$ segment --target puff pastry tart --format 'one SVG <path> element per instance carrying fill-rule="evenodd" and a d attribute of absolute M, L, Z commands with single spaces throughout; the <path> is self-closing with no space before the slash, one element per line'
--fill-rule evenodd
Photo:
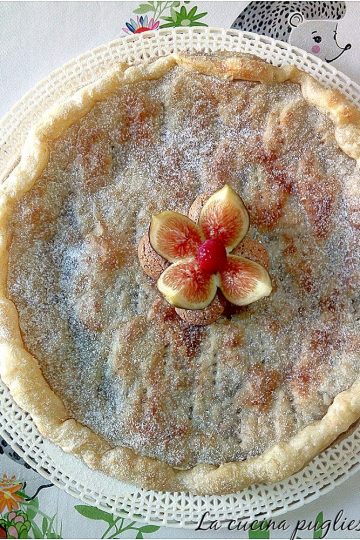
<path fill-rule="evenodd" d="M 360 417 L 359 300 L 360 197 L 359 192 L 360 112 L 336 90 L 327 89 L 294 66 L 275 67 L 251 55 L 221 54 L 208 55 L 172 55 L 144 65 L 119 67 L 46 113 L 29 134 L 19 164 L 0 188 L 0 374 L 17 403 L 31 414 L 41 433 L 97 470 L 146 488 L 208 494 L 226 494 L 258 482 L 273 483 L 295 473 L 345 431 Z"/>

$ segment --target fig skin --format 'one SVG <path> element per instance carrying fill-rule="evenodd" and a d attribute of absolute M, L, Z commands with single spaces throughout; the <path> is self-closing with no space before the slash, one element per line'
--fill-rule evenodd
<path fill-rule="evenodd" d="M 141 239 L 138 246 L 138 256 L 140 264 L 145 274 L 154 279 L 158 279 L 164 270 L 169 266 L 169 262 L 167 261 L 156 252 L 151 245 L 148 232 Z"/>
<path fill-rule="evenodd" d="M 192 310 L 177 308 L 175 310 L 179 317 L 187 323 L 191 325 L 199 326 L 203 326 L 208 325 L 216 321 L 223 313 L 225 309 L 227 301 L 219 294 L 217 294 L 211 304 L 207 307 L 203 309 L 199 310 Z"/>
<path fill-rule="evenodd" d="M 241 256 L 249 259 L 261 265 L 268 271 L 270 266 L 269 256 L 265 248 L 261 243 L 254 239 L 250 237 L 245 237 L 239 244 L 232 252 L 231 255 Z"/>

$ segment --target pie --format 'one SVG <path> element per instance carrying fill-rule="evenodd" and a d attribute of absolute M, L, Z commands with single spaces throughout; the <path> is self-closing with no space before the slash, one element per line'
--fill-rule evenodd
<path fill-rule="evenodd" d="M 350 427 L 360 417 L 359 286 L 360 197 L 359 192 L 360 112 L 337 91 L 324 88 L 316 80 L 293 66 L 275 67 L 250 54 L 220 53 L 207 55 L 171 55 L 143 65 L 121 66 L 46 113 L 29 134 L 19 164 L 1 187 L 0 212 L 1 287 L 0 292 L 0 373 L 18 404 L 32 416 L 40 432 L 68 452 L 81 457 L 90 468 L 149 489 L 183 491 L 199 494 L 226 494 L 258 482 L 273 483 L 294 474 Z M 182 319 L 144 272 L 138 258 L 139 242 L 148 231 L 152 215 L 171 210 L 186 215 L 196 197 L 208 197 L 227 184 L 241 197 L 250 217 L 250 228 L 240 247 L 241 255 L 269 267 L 272 293 L 244 307 L 228 303 L 219 318 L 208 325 Z"/>

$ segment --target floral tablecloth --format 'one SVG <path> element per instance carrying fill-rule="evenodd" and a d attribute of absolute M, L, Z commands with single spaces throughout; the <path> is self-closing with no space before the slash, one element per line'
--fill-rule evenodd
<path fill-rule="evenodd" d="M 360 2 L 240 2 L 154 1 L 143 0 L 143 2 L 0 2 L 0 115 L 4 114 L 28 90 L 39 80 L 71 58 L 100 44 L 125 35 L 178 26 L 215 26 L 232 27 L 265 34 L 303 48 L 332 64 L 360 84 L 360 72 L 358 58 L 360 51 L 360 34 L 358 30 L 360 17 Z M 128 519 L 126 515 L 118 517 L 84 504 L 47 482 L 18 457 L 5 441 L 0 439 L 0 538 L 209 538 L 319 538 L 324 535 L 328 538 L 360 538 L 360 473 L 354 476 L 340 487 L 307 506 L 276 519 L 274 524 L 263 523 L 260 529 L 255 524 L 253 530 L 229 531 L 227 527 L 209 530 L 180 530 L 150 525 Z"/>

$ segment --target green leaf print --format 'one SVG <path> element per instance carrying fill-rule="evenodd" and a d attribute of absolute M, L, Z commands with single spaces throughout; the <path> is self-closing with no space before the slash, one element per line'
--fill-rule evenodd
<path fill-rule="evenodd" d="M 34 521 L 31 524 L 31 528 L 35 539 L 42 539 L 43 537 L 42 531 L 40 529 L 36 524 Z"/>
<path fill-rule="evenodd" d="M 252 524 L 248 532 L 248 538 L 251 539 L 269 539 L 270 537 L 270 531 L 268 530 L 269 526 L 269 521 L 263 521 L 259 523 L 257 522 L 256 522 Z"/>
<path fill-rule="evenodd" d="M 188 1 L 159 1 L 155 2 L 151 1 L 146 1 L 137 5 L 136 9 L 132 12 L 137 15 L 137 20 L 133 19 L 125 23 L 123 30 L 127 34 L 143 32 L 149 30 L 154 30 L 158 28 L 165 28 L 187 26 L 209 26 L 205 23 L 198 20 L 203 19 L 207 14 L 207 12 L 198 13 L 198 6 L 191 6 L 192 3 Z M 165 23 L 160 25 L 160 21 Z"/>
<path fill-rule="evenodd" d="M 151 533 L 155 532 L 161 528 L 159 526 L 151 525 L 146 525 L 138 529 L 143 533 Z"/>
<path fill-rule="evenodd" d="M 48 521 L 46 517 L 43 517 L 42 524 L 42 531 L 44 538 L 45 536 L 47 531 L 48 525 Z"/>
<path fill-rule="evenodd" d="M 321 528 L 324 522 L 323 513 L 324 512 L 320 512 L 316 517 L 315 523 L 315 527 L 313 537 L 315 539 L 321 539 L 322 537 L 322 530 Z"/>
<path fill-rule="evenodd" d="M 91 506 L 85 505 L 76 505 L 75 508 L 81 515 L 87 518 L 97 520 L 108 522 L 108 526 L 102 534 L 101 538 L 117 538 L 126 531 L 133 530 L 136 538 L 144 538 L 144 534 L 150 534 L 156 532 L 161 527 L 153 525 L 145 525 L 137 524 L 136 521 L 130 521 L 126 522 L 125 517 L 115 516 Z M 123 511 L 124 515 L 126 516 L 128 512 Z M 137 515 L 133 517 L 142 517 Z"/>
<path fill-rule="evenodd" d="M 175 9 L 172 7 L 170 11 L 171 15 L 171 18 L 175 23 L 177 18 L 177 13 Z M 167 17 L 163 19 L 169 20 L 171 19 Z"/>
<path fill-rule="evenodd" d="M 29 520 L 30 521 L 34 519 L 34 518 L 37 514 L 39 510 L 39 503 L 38 498 L 36 498 L 32 500 L 28 502 L 27 501 L 26 512 L 27 516 Z"/>
<path fill-rule="evenodd" d="M 82 505 L 76 505 L 75 508 L 80 514 L 89 519 L 96 520 L 101 520 L 106 522 L 113 525 L 114 521 L 113 517 L 111 514 L 92 506 Z"/>
<path fill-rule="evenodd" d="M 138 8 L 134 10 L 134 13 L 139 15 L 148 13 L 149 12 L 154 10 L 153 6 L 149 3 L 145 4 L 140 4 Z"/>

